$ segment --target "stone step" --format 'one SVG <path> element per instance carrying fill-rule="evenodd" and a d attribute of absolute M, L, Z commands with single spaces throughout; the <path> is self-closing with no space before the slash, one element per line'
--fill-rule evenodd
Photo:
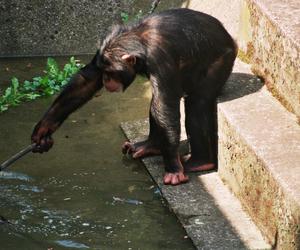
<path fill-rule="evenodd" d="M 271 249 L 270 245 L 265 242 L 260 232 L 249 217 L 242 208 L 239 202 L 222 182 L 216 172 L 213 172 L 199 175 L 195 174 L 189 175 L 190 180 L 187 184 L 176 186 L 176 187 L 163 185 L 162 181 L 164 169 L 161 157 L 148 157 L 142 160 L 148 171 L 161 190 L 163 196 L 167 201 L 171 209 L 175 213 L 193 242 L 197 249 L 226 249 L 230 250 L 253 249 Z M 121 126 L 129 141 L 138 141 L 144 139 L 148 133 L 148 120 L 141 120 L 139 121 L 122 123 Z"/>
<path fill-rule="evenodd" d="M 300 49 L 300 5 L 299 0 L 291 0 L 287 1 L 277 0 L 243 0 L 240 22 L 240 26 L 239 41 L 240 49 L 244 51 L 252 66 L 252 70 L 258 75 L 262 76 L 268 89 L 287 109 L 295 114 L 300 118 Z"/>
<path fill-rule="evenodd" d="M 253 76 L 248 66 L 239 61 L 237 61 L 232 75 L 227 84 L 223 94 L 218 103 L 218 128 L 219 142 L 218 146 L 219 174 L 224 182 L 228 185 L 250 215 L 256 224 L 275 248 L 282 249 L 300 249 L 300 127 L 295 116 L 290 113 L 270 94 L 257 77 Z"/>

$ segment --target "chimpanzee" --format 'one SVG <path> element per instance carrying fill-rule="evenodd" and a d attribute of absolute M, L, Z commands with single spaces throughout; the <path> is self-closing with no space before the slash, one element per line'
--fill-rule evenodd
<path fill-rule="evenodd" d="M 150 131 L 148 139 L 144 141 L 136 143 L 125 142 L 122 148 L 123 152 L 132 154 L 133 158 L 141 158 L 149 155 L 162 154 L 165 166 L 164 184 L 176 185 L 189 181 L 184 172 L 216 169 L 215 112 L 215 104 L 216 98 L 231 73 L 237 51 L 237 47 L 234 41 L 219 21 L 210 15 L 187 9 L 172 9 L 146 17 L 134 25 L 116 25 L 104 41 L 91 62 L 74 75 L 67 86 L 57 98 L 41 120 L 35 127 L 32 136 L 32 141 L 38 144 L 33 152 L 44 152 L 49 150 L 53 143 L 51 135 L 71 113 L 91 98 L 100 89 L 104 86 L 109 92 L 125 91 L 135 78 L 136 74 L 146 75 L 152 83 L 152 97 L 149 115 Z M 180 136 L 180 100 L 184 96 L 186 117 L 185 124 L 190 145 L 190 155 L 180 158 L 178 151 Z"/>

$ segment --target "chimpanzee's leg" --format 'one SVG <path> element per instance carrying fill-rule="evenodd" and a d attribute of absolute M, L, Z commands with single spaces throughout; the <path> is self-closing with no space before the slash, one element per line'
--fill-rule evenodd
<path fill-rule="evenodd" d="M 215 135 L 216 131 L 215 126 L 215 117 L 214 112 L 215 100 L 205 100 L 199 97 L 198 98 L 189 96 L 185 98 L 186 125 L 186 129 L 190 145 L 191 153 L 190 155 L 186 156 L 182 159 L 184 167 L 186 172 L 191 171 L 200 171 L 214 169 L 216 165 L 216 160 L 215 156 L 216 152 L 216 139 Z"/>
<path fill-rule="evenodd" d="M 159 146 L 162 154 L 165 167 L 165 174 L 163 180 L 164 184 L 169 185 L 176 185 L 184 183 L 188 181 L 188 177 L 184 173 L 184 169 L 180 159 L 178 150 L 179 146 L 180 138 L 180 98 L 172 96 L 160 96 L 156 106 L 154 105 L 153 110 L 154 108 L 153 116 L 159 130 L 159 138 L 160 144 Z"/>
<path fill-rule="evenodd" d="M 160 143 L 159 138 L 160 140 L 159 129 L 151 112 L 151 108 L 149 114 L 149 115 L 149 135 L 147 140 L 134 143 L 131 143 L 127 141 L 123 144 L 122 148 L 122 152 L 125 154 L 132 154 L 133 159 L 134 158 L 140 158 L 153 155 L 157 155 L 161 154 L 160 148 L 159 147 Z M 153 102 L 151 99 L 151 106 Z"/>
<path fill-rule="evenodd" d="M 217 160 L 217 142 L 216 119 L 216 99 L 221 89 L 226 82 L 231 72 L 236 55 L 236 50 L 227 50 L 229 51 L 212 64 L 207 71 L 206 77 L 201 79 L 198 83 L 198 87 L 189 93 L 185 100 L 186 122 L 186 128 L 189 140 L 190 141 L 191 153 L 190 157 L 186 157 L 183 160 L 185 171 L 199 171 L 208 170 L 216 168 Z"/>
<path fill-rule="evenodd" d="M 165 167 L 164 184 L 171 185 L 177 185 L 188 181 L 188 177 L 184 175 L 184 170 L 180 160 L 178 151 L 180 134 L 180 123 L 179 98 L 175 101 L 171 98 L 166 100 L 158 96 L 152 98 L 149 118 L 150 126 L 150 131 L 148 139 L 145 141 L 132 144 L 126 141 L 123 147 L 124 152 L 132 153 L 134 158 L 143 157 L 156 154 L 162 154 Z M 154 98 L 158 98 L 155 103 Z"/>

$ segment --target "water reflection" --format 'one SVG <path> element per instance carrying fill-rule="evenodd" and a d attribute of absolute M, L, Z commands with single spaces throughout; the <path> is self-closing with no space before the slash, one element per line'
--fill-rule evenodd
<path fill-rule="evenodd" d="M 12 179 L 26 181 L 31 181 L 32 179 L 33 178 L 25 174 L 14 172 L 0 171 L 0 180 L 3 179 L 9 179 L 14 180 Z"/>

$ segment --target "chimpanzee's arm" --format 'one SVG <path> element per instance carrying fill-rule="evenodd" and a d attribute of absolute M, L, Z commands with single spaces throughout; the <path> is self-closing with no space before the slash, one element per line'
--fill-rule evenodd
<path fill-rule="evenodd" d="M 177 185 L 188 181 L 188 177 L 184 173 L 183 167 L 181 163 L 178 151 L 180 139 L 180 98 L 176 97 L 172 98 L 169 96 L 155 96 L 154 94 L 154 99 L 152 103 L 151 110 L 153 116 L 154 114 L 154 119 L 160 131 L 158 140 L 160 141 L 160 150 L 162 154 L 164 162 L 165 167 L 164 184 L 168 184 Z"/>
<path fill-rule="evenodd" d="M 160 132 L 160 139 L 161 150 L 164 157 L 165 164 L 167 172 L 174 172 L 175 169 L 178 170 L 177 167 L 176 157 L 180 139 L 180 100 L 181 96 L 177 88 L 179 84 L 172 76 L 167 79 L 160 77 L 159 78 L 153 77 L 151 79 L 153 90 L 153 100 L 151 106 L 150 111 Z"/>
<path fill-rule="evenodd" d="M 102 72 L 96 65 L 95 61 L 96 55 L 92 62 L 88 64 L 72 77 L 69 83 L 55 100 L 43 117 L 37 124 L 34 129 L 31 137 L 33 142 L 37 143 L 37 147 L 32 151 L 37 152 L 41 152 L 48 151 L 52 147 L 53 143 L 51 136 L 55 131 L 63 122 L 70 114 L 80 107 L 89 100 L 90 100 L 97 91 L 102 88 Z"/>

